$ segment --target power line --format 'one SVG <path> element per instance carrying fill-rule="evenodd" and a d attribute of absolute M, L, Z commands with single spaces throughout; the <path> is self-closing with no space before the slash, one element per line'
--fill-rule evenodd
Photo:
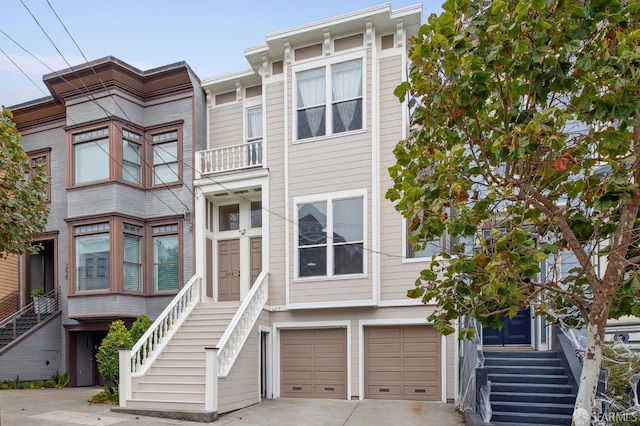
<path fill-rule="evenodd" d="M 68 84 L 86 96 L 91 101 L 95 103 L 105 114 L 109 118 L 119 118 L 106 110 L 92 95 L 87 93 L 89 90 L 82 79 L 60 51 L 41 25 L 25 4 L 20 0 L 23 5 L 29 12 L 40 28 L 54 46 L 60 55 L 83 85 L 85 92 L 81 90 L 39 59 L 7 34 L 4 31 L 0 30 L 3 34 L 27 53 Z M 130 122 L 133 122 L 116 100 L 77 44 L 60 18 L 51 5 L 48 0 L 47 2 L 65 30 L 76 46 L 89 66 L 92 72 L 99 80 L 106 91 Z M 296 222 L 289 218 L 283 215 L 265 207 L 261 207 L 262 210 L 295 226 L 299 226 Z M 386 253 L 363 246 L 364 251 L 381 255 L 392 258 L 406 259 L 404 256 Z M 168 155 L 172 157 L 179 163 L 195 172 L 197 168 L 160 147 L 158 147 Z M 210 176 L 200 176 L 211 182 L 218 185 L 230 194 L 233 194 L 232 190 Z M 189 209 L 164 181 L 160 180 L 165 186 L 178 200 L 187 211 Z M 125 170 L 122 164 L 115 160 L 111 154 L 98 145 L 109 157 L 115 163 Z M 178 216 L 179 214 L 169 206 L 152 191 L 151 192 L 154 196 Z M 147 161 L 144 156 L 138 156 L 153 172 L 157 176 L 154 170 Z M 251 201 L 249 198 L 241 194 L 234 194 L 245 201 Z M 195 193 L 183 182 L 191 194 L 195 197 Z M 146 142 L 152 145 L 146 136 L 141 135 Z M 124 138 L 122 129 L 116 126 L 118 130 Z M 74 120 L 68 117 L 72 122 Z"/>
<path fill-rule="evenodd" d="M 116 98 L 106 85 L 100 76 L 89 61 L 77 42 L 76 41 L 61 18 L 57 13 L 54 8 L 48 0 L 45 0 L 63 28 L 82 56 L 85 62 L 89 67 L 91 71 L 98 79 L 102 86 L 129 122 L 133 122 L 124 109 L 118 102 Z M 153 144 L 149 141 L 145 135 L 141 135 L 144 141 L 153 147 Z M 183 184 L 192 195 L 195 196 L 195 194 L 188 185 L 183 182 Z M 180 179 L 179 172 L 171 170 L 179 180 Z M 146 166 L 151 167 L 146 161 L 144 157 L 140 157 Z M 188 207 L 183 204 L 183 207 L 188 208 Z M 122 132 L 118 127 L 118 131 Z M 166 183 L 161 180 L 164 185 Z M 82 79 L 80 79 L 81 83 Z M 124 134 L 122 134 L 123 138 Z"/>

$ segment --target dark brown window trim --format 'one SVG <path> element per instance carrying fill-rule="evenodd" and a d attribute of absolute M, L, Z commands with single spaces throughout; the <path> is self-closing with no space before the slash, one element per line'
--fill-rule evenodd
<path fill-rule="evenodd" d="M 184 247 L 184 229 L 181 215 L 175 215 L 144 219 L 127 215 L 110 213 L 105 214 L 65 219 L 68 226 L 68 243 L 69 251 L 68 282 L 67 293 L 70 298 L 79 297 L 101 295 L 118 294 L 136 296 L 167 296 L 174 295 L 179 292 L 184 284 L 184 263 L 183 259 Z M 90 225 L 99 223 L 109 223 L 109 239 L 110 261 L 109 270 L 110 278 L 109 289 L 75 291 L 75 239 L 74 228 L 85 225 Z M 178 273 L 179 280 L 177 289 L 157 292 L 153 292 L 153 249 L 151 245 L 153 241 L 152 227 L 163 225 L 177 225 L 178 243 Z M 143 279 L 140 292 L 124 290 L 123 285 L 124 243 L 124 223 L 131 224 L 142 227 L 142 271 Z M 107 233 L 97 231 L 94 233 Z"/>
<path fill-rule="evenodd" d="M 149 126 L 143 127 L 124 119 L 110 117 L 62 127 L 66 131 L 68 164 L 67 168 L 67 190 L 97 186 L 115 182 L 141 189 L 151 189 L 179 187 L 184 184 L 183 176 L 184 170 L 183 164 L 185 160 L 183 153 L 184 141 L 183 133 L 185 120 L 181 119 Z M 108 128 L 109 166 L 109 177 L 105 179 L 87 182 L 75 183 L 74 173 L 75 169 L 74 145 L 82 142 L 73 142 L 73 135 L 92 131 L 102 128 Z M 152 139 L 154 135 L 172 131 L 177 131 L 178 151 L 178 180 L 159 185 L 153 185 L 153 144 Z M 124 130 L 141 135 L 141 183 L 139 184 L 125 180 L 123 176 L 123 134 Z"/>
<path fill-rule="evenodd" d="M 45 159 L 45 171 L 48 181 L 46 185 L 46 196 L 45 203 L 51 203 L 51 181 L 52 177 L 51 170 L 51 146 L 46 148 L 40 149 L 32 151 L 26 153 L 29 158 L 29 178 L 32 179 L 33 178 L 32 167 L 32 161 L 37 158 L 44 157 Z"/>

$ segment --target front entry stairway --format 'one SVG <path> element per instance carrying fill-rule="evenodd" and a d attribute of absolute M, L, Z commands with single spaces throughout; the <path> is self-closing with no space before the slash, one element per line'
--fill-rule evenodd
<path fill-rule="evenodd" d="M 205 347 L 215 347 L 240 306 L 240 302 L 221 302 L 217 303 L 199 303 L 181 325 L 179 329 L 150 367 L 145 375 L 132 380 L 132 396 L 126 406 L 131 409 L 142 409 L 192 411 L 205 411 L 205 384 L 206 380 Z"/>
<path fill-rule="evenodd" d="M 522 425 L 532 426 L 543 425 L 571 425 L 572 414 L 576 397 L 569 383 L 569 379 L 556 352 L 534 351 L 484 351 L 485 365 L 491 385 L 490 390 L 490 399 L 492 411 L 491 424 L 498 426 L 509 425 L 513 426 Z"/>
<path fill-rule="evenodd" d="M 242 302 L 214 302 L 206 297 L 206 287 L 199 276 L 194 276 L 173 300 L 131 350 L 120 350 L 119 408 L 113 410 L 156 416 L 198 421 L 212 421 L 217 419 L 219 402 L 218 393 L 218 380 L 228 376 L 246 341 L 261 314 L 268 297 L 268 272 L 263 270 Z"/>

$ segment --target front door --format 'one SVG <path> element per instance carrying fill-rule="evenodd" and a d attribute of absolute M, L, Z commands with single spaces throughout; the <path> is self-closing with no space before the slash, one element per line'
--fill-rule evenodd
<path fill-rule="evenodd" d="M 55 288 L 55 244 L 53 240 L 37 241 L 40 246 L 38 253 L 32 254 L 26 257 L 27 263 L 26 267 L 28 288 L 26 293 L 27 297 L 34 289 L 42 287 L 46 294 Z M 28 299 L 26 302 L 29 303 Z"/>
<path fill-rule="evenodd" d="M 224 240 L 218 242 L 218 301 L 240 301 L 240 239 Z"/>
<path fill-rule="evenodd" d="M 503 346 L 508 345 L 531 345 L 531 328 L 530 307 L 519 310 L 517 314 L 512 319 L 505 315 L 502 319 L 504 325 L 501 330 L 490 327 L 483 328 L 483 345 L 491 346 L 499 345 Z"/>
<path fill-rule="evenodd" d="M 250 275 L 251 273 L 250 287 L 254 284 L 262 270 L 262 237 L 255 237 L 250 239 L 250 245 L 251 249 L 250 254 Z"/>
<path fill-rule="evenodd" d="M 77 386 L 91 386 L 95 384 L 94 379 L 94 356 L 93 337 L 91 332 L 77 332 L 76 337 L 76 360 Z"/>

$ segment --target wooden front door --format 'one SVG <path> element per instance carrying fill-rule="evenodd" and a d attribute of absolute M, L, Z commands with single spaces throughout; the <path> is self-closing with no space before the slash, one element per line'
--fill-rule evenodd
<path fill-rule="evenodd" d="M 236 239 L 234 240 L 224 240 L 218 242 L 218 301 L 240 301 L 240 241 Z"/>
<path fill-rule="evenodd" d="M 251 246 L 250 255 L 250 287 L 254 284 L 262 270 L 262 237 L 255 237 L 250 239 L 250 248 Z"/>

